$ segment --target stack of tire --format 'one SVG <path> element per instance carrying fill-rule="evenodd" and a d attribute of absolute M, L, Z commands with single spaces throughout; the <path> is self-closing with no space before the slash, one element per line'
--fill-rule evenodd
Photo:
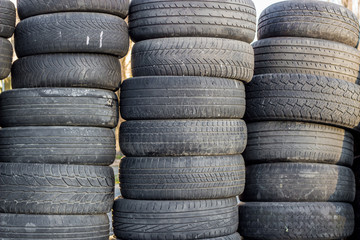
<path fill-rule="evenodd" d="M 109 221 L 106 213 L 111 211 L 114 198 L 114 172 L 109 165 L 115 160 L 115 136 L 113 128 L 117 127 L 119 116 L 118 99 L 114 91 L 118 90 L 121 79 L 121 70 L 119 59 L 127 53 L 129 41 L 127 24 L 123 18 L 127 15 L 129 2 L 108 0 L 95 1 L 69 0 L 34 1 L 18 0 L 18 9 L 21 20 L 15 31 L 15 50 L 19 58 L 14 64 L 12 70 L 12 83 L 14 90 L 4 92 L 0 96 L 0 191 L 0 239 L 109 239 Z"/>
<path fill-rule="evenodd" d="M 359 23 L 354 14 L 342 6 L 326 2 L 309 0 L 297 0 L 277 3 L 264 10 L 260 16 L 258 28 L 258 41 L 253 44 L 255 55 L 255 76 L 246 89 L 247 99 L 247 107 L 245 118 L 248 124 L 248 145 L 244 155 L 246 166 L 246 187 L 241 199 L 246 202 L 240 205 L 240 234 L 249 239 L 340 239 L 350 236 L 354 229 L 354 212 L 351 203 L 355 196 L 355 179 L 351 168 L 354 157 L 354 141 L 351 131 L 360 123 L 360 90 L 358 73 L 360 60 L 360 54 L 356 47 L 359 37 Z"/>
<path fill-rule="evenodd" d="M 245 149 L 247 138 L 246 124 L 242 119 L 245 112 L 245 92 L 244 83 L 252 80 L 254 63 L 253 50 L 250 44 L 254 37 L 256 26 L 256 14 L 254 5 L 251 0 L 182 1 L 178 0 L 131 0 L 129 16 L 129 35 L 135 43 L 132 53 L 132 66 L 133 78 L 124 81 L 121 87 L 121 116 L 128 121 L 122 123 L 120 130 L 120 147 L 126 158 L 122 159 L 120 166 L 120 184 L 122 197 L 115 200 L 113 211 L 113 228 L 117 239 L 241 239 L 237 232 L 238 224 L 238 211 L 236 197 L 243 192 L 245 176 L 243 158 L 241 154 Z"/>

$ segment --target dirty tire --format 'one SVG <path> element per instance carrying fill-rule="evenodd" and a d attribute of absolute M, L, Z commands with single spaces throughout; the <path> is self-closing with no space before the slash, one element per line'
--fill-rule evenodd
<path fill-rule="evenodd" d="M 296 162 L 315 163 L 334 164 L 348 166 L 352 166 L 354 155 L 353 150 L 354 144 L 354 140 L 351 133 L 343 129 L 325 125 L 302 122 L 296 122 L 271 121 L 265 122 L 248 123 L 248 142 L 247 147 L 244 153 L 244 158 L 247 164 L 253 164 L 277 162 Z"/>
<path fill-rule="evenodd" d="M 135 200 L 118 198 L 114 203 L 113 214 L 113 226 L 115 235 L 120 239 L 139 240 L 162 239 L 203 239 L 220 237 L 230 235 L 236 232 L 238 225 L 238 210 L 236 198 L 208 200 L 156 201 Z"/>
<path fill-rule="evenodd" d="M 61 164 L 96 165 L 100 165 L 107 166 L 113 163 L 116 154 L 115 135 L 111 129 L 105 128 L 83 127 L 18 127 L 4 128 L 0 130 L 0 162 L 23 163 L 38 163 Z"/>
<path fill-rule="evenodd" d="M 9 0 L 1 0 L 0 3 L 0 37 L 5 38 L 10 38 L 13 34 L 15 29 L 16 19 L 16 12 L 15 5 Z"/>
<path fill-rule="evenodd" d="M 265 202 L 350 202 L 354 201 L 355 195 L 355 177 L 351 169 L 347 167 L 325 164 L 299 163 L 271 163 L 269 164 L 261 164 L 248 166 L 246 169 L 246 187 L 241 199 L 246 202 L 250 201 Z"/>
<path fill-rule="evenodd" d="M 118 16 L 124 18 L 127 16 L 129 7 L 129 0 L 108 0 L 94 1 L 72 0 L 31 0 L 32 1 L 24 0 L 17 0 L 18 9 L 18 13 L 21 20 L 32 16 L 51 13 L 64 12 L 93 12 L 106 13 Z"/>
<path fill-rule="evenodd" d="M 25 19 L 18 24 L 15 31 L 15 48 L 18 58 L 31 55 L 51 53 L 98 53 L 115 55 L 121 57 L 125 56 L 129 47 L 129 43 L 128 28 L 126 22 L 122 19 L 116 16 L 100 13 L 88 13 L 78 12 L 74 13 L 69 12 L 65 13 L 59 13 L 40 15 Z"/>
<path fill-rule="evenodd" d="M 11 71 L 12 60 L 13 54 L 13 49 L 12 45 L 9 40 L 8 40 L 4 38 L 0 37 L 0 53 L 1 51 L 0 60 L 0 78 L 1 80 L 7 78 L 9 75 Z M 1 5 L 1 0 L 0 3 Z"/>
<path fill-rule="evenodd" d="M 255 76 L 252 81 L 246 87 L 247 108 L 245 118 L 248 122 L 274 120 L 285 120 L 314 122 L 328 124 L 352 129 L 360 123 L 360 86 L 356 84 L 350 83 L 342 80 L 320 76 L 299 74 L 265 74 Z"/>
<path fill-rule="evenodd" d="M 122 123 L 120 127 L 120 147 L 124 155 L 129 157 L 132 156 L 191 156 L 228 155 L 241 154 L 245 149 L 247 138 L 247 131 L 245 122 L 242 120 L 135 120 Z"/>
<path fill-rule="evenodd" d="M 117 97 L 114 92 L 105 90 L 81 88 L 36 88 L 32 89 L 19 89 L 3 92 L 0 96 L 0 127 L 30 126 L 83 126 L 104 127 L 113 128 L 117 126 L 118 120 L 118 102 Z"/>
<path fill-rule="evenodd" d="M 322 39 L 343 43 L 354 47 L 357 45 L 359 38 L 359 23 L 355 14 L 350 10 L 340 5 L 329 2 L 313 1 L 299 0 L 301 1 L 286 1 L 274 4 L 265 9 L 262 13 L 259 19 L 258 32 L 258 39 L 262 39 L 274 37 L 304 37 Z"/>
<path fill-rule="evenodd" d="M 111 209 L 114 197 L 114 173 L 112 167 L 98 166 L 68 165 L 48 164 L 3 163 L 0 163 L 0 212 L 5 213 L 28 214 L 95 214 L 108 213 Z"/>
<path fill-rule="evenodd" d="M 242 239 L 239 233 L 236 233 L 226 236 L 214 238 L 210 238 L 204 239 L 202 240 L 242 240 Z M 114 235 L 112 236 L 110 236 L 109 240 L 120 240 L 122 239 L 116 238 L 116 236 Z"/>
<path fill-rule="evenodd" d="M 245 177 L 245 169 L 243 157 L 240 155 L 226 155 L 224 156 L 209 156 L 205 157 L 201 156 L 189 157 L 129 157 L 122 159 L 119 170 L 120 172 L 120 185 L 122 196 L 129 199 L 152 200 L 189 200 L 226 198 L 240 195 L 244 191 Z"/>
<path fill-rule="evenodd" d="M 121 81 L 121 66 L 117 57 L 109 55 L 95 54 L 67 53 L 69 54 L 47 54 L 35 55 L 21 58 L 15 61 L 12 67 L 12 86 L 14 89 L 19 88 L 60 87 L 79 87 L 105 89 L 114 91 L 118 89 Z"/>
<path fill-rule="evenodd" d="M 242 236 L 249 239 L 276 240 L 281 239 L 314 239 L 318 240 L 337 239 L 341 239 L 350 236 L 354 229 L 354 213 L 352 205 L 347 203 L 330 203 L 320 202 L 312 203 L 308 202 L 304 203 L 293 202 L 289 203 L 276 203 L 254 202 L 240 204 L 239 213 L 240 217 L 239 224 L 239 231 Z"/>
<path fill-rule="evenodd" d="M 108 240 L 109 232 L 109 221 L 106 214 L 98 215 L 36 215 L 16 214 L 0 213 L 0 239 L 6 240 L 15 239 L 27 239 L 31 240 L 48 239 L 78 239 L 101 240 Z"/>
<path fill-rule="evenodd" d="M 253 49 L 250 44 L 241 41 L 217 38 L 193 37 L 180 37 L 178 38 L 168 38 L 147 40 L 139 42 L 135 44 L 132 53 L 132 72 L 134 77 L 143 76 L 201 76 L 227 78 L 241 80 L 245 82 L 251 81 L 253 75 L 254 63 Z"/>
<path fill-rule="evenodd" d="M 121 116 L 127 120 L 164 119 L 177 119 L 210 118 L 231 119 L 236 118 L 240 119 L 244 116 L 245 110 L 245 88 L 243 83 L 232 79 L 201 77 L 179 77 L 155 76 L 153 77 L 142 77 L 132 78 L 125 81 L 121 84 L 120 105 Z"/>
<path fill-rule="evenodd" d="M 206 2 L 197 0 L 187 1 L 170 1 L 152 0 L 148 1 L 138 0 L 133 0 L 130 5 L 129 24 L 129 32 L 132 40 L 136 42 L 144 40 L 158 38 L 181 37 L 205 37 L 224 38 L 238 40 L 250 43 L 254 40 L 256 28 L 256 12 L 254 4 L 251 0 L 218 0 Z"/>
<path fill-rule="evenodd" d="M 360 83 L 359 71 L 360 53 L 357 49 L 344 44 L 326 40 L 319 39 L 287 37 L 279 37 L 260 40 L 253 44 L 255 55 L 255 75 L 271 73 L 287 73 L 306 74 L 330 77 L 339 79 L 355 83 Z"/>

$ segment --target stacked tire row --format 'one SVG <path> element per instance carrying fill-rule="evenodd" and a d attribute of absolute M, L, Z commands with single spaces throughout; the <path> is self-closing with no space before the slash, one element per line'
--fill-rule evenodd
<path fill-rule="evenodd" d="M 130 37 L 136 42 L 132 52 L 132 66 L 133 78 L 124 81 L 121 87 L 121 116 L 128 121 L 122 124 L 120 130 L 120 147 L 126 158 L 122 159 L 120 166 L 120 185 L 123 198 L 116 199 L 113 210 L 113 228 L 117 239 L 241 239 L 237 232 L 238 224 L 238 211 L 236 197 L 243 192 L 245 176 L 242 153 L 246 147 L 247 133 L 245 122 L 241 119 L 245 112 L 245 93 L 244 82 L 248 82 L 252 79 L 254 66 L 253 49 L 249 43 L 254 38 L 256 15 L 254 4 L 249 0 L 201 1 L 197 0 L 184 1 L 155 0 L 133 0 L 130 5 L 129 22 Z"/>
<path fill-rule="evenodd" d="M 11 43 L 8 38 L 12 37 L 15 29 L 16 15 L 16 10 L 14 4 L 8 0 L 1 0 L 0 3 L 0 81 L 8 77 L 10 73 L 13 55 L 13 48 Z"/>
<path fill-rule="evenodd" d="M 109 221 L 106 213 L 111 211 L 114 198 L 114 172 L 109 165 L 115 160 L 115 137 L 113 129 L 117 126 L 119 116 L 118 99 L 114 91 L 118 89 L 121 79 L 121 69 L 118 57 L 123 57 L 128 50 L 129 41 L 127 24 L 123 18 L 127 15 L 129 5 L 128 1 L 114 1 L 110 0 L 94 1 L 69 0 L 35 1 L 18 0 L 18 9 L 21 20 L 15 31 L 15 50 L 19 58 L 14 64 L 12 70 L 12 83 L 14 90 L 4 92 L 0 96 L 0 191 L 0 239 L 109 239 Z"/>
<path fill-rule="evenodd" d="M 339 5 L 319 1 L 297 0 L 281 2 L 270 6 L 260 16 L 258 28 L 258 41 L 253 44 L 255 55 L 255 76 L 246 89 L 247 99 L 247 107 L 245 118 L 248 124 L 248 146 L 244 154 L 246 165 L 246 187 L 241 199 L 246 202 L 240 205 L 240 234 L 249 239 L 340 239 L 351 236 L 354 229 L 354 212 L 351 203 L 355 196 L 355 179 L 351 168 L 354 157 L 354 139 L 351 132 L 359 123 L 360 111 L 360 91 L 358 74 L 360 59 L 360 54 L 356 47 L 359 37 L 359 23 L 352 12 Z"/>

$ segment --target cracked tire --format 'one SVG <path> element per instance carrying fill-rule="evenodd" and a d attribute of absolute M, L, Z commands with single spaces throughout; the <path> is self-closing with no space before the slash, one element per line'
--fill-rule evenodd
<path fill-rule="evenodd" d="M 10 38 L 13 34 L 15 29 L 16 19 L 16 10 L 15 6 L 11 1 L 7 0 L 1 0 L 0 3 L 0 37 L 5 38 L 5 39 Z"/>
<path fill-rule="evenodd" d="M 7 78 L 9 75 L 11 71 L 12 60 L 13 54 L 13 49 L 12 45 L 9 40 L 8 40 L 4 38 L 0 37 L 0 53 L 1 51 L 0 60 L 0 78 L 1 80 Z M 1 5 L 1 0 L 0 3 Z"/>

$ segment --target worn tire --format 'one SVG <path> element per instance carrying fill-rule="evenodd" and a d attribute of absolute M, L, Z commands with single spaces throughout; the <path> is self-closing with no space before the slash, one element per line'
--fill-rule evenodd
<path fill-rule="evenodd" d="M 193 156 L 228 155 L 241 154 L 245 148 L 247 140 L 247 131 L 245 122 L 242 120 L 135 120 L 122 123 L 120 127 L 120 147 L 124 155 L 129 157 L 134 156 Z"/>
<path fill-rule="evenodd" d="M 107 215 L 37 215 L 13 214 L 4 213 L 0 213 L 0 239 L 4 240 L 23 239 L 35 240 L 44 239 L 78 239 L 101 240 L 109 240 L 109 221 Z"/>
<path fill-rule="evenodd" d="M 359 70 L 360 53 L 357 49 L 344 44 L 326 40 L 306 38 L 286 37 L 275 37 L 258 41 L 253 44 L 255 55 L 255 75 L 271 73 L 286 73 L 307 74 L 330 77 L 348 81 L 354 83 L 360 83 L 358 74 Z"/>
<path fill-rule="evenodd" d="M 137 240 L 166 239 L 181 239 L 185 240 L 215 238 L 229 235 L 236 232 L 238 225 L 238 211 L 236 198 L 212 200 L 154 201 L 134 200 L 118 198 L 114 203 L 113 214 L 113 224 L 114 232 L 117 237 L 122 239 Z"/>
<path fill-rule="evenodd" d="M 120 105 L 121 116 L 126 120 L 165 119 L 190 119 L 195 118 L 199 119 L 210 118 L 231 119 L 236 118 L 240 119 L 244 116 L 245 110 L 245 88 L 243 83 L 235 80 L 230 79 L 203 77 L 169 77 L 163 76 L 155 77 L 142 77 L 132 78 L 125 81 L 121 84 Z"/>
<path fill-rule="evenodd" d="M 127 16 L 129 8 L 129 0 L 108 0 L 94 1 L 72 0 L 34 0 L 30 1 L 26 0 L 17 0 L 18 12 L 20 19 L 24 19 L 33 16 L 43 14 L 62 12 L 93 12 L 106 13 L 118 16 L 124 18 Z"/>
<path fill-rule="evenodd" d="M 79 87 L 105 89 L 115 91 L 119 88 L 121 77 L 121 66 L 117 57 L 109 55 L 97 54 L 66 53 L 64 54 L 47 54 L 35 55 L 21 58 L 15 61 L 12 67 L 12 86 L 14 89 L 19 88 L 60 87 Z"/>
<path fill-rule="evenodd" d="M 69 12 L 65 13 L 57 13 L 40 15 L 25 19 L 18 24 L 15 31 L 15 48 L 18 58 L 31 55 L 53 53 L 98 53 L 115 55 L 121 57 L 125 56 L 128 51 L 129 45 L 128 27 L 124 20 L 116 16 L 100 13 L 76 12 Z"/>
<path fill-rule="evenodd" d="M 112 167 L 96 166 L 70 165 L 45 164 L 5 163 L 0 163 L 0 212 L 5 213 L 28 214 L 67 214 L 71 215 L 75 214 L 100 214 L 110 212 L 113 203 L 114 195 L 114 173 Z"/>
<path fill-rule="evenodd" d="M 226 198 L 240 195 L 244 191 L 245 177 L 245 169 L 243 157 L 240 155 L 226 155 L 228 156 L 170 157 L 131 157 L 122 159 L 119 170 L 120 174 L 120 185 L 122 196 L 129 199 L 154 200 L 187 200 L 210 199 Z"/>
<path fill-rule="evenodd" d="M 355 198 L 355 177 L 351 169 L 347 167 L 325 164 L 299 163 L 272 163 L 268 164 L 249 165 L 246 169 L 246 187 L 241 199 L 246 202 L 250 201 L 267 202 L 352 202 Z"/>
<path fill-rule="evenodd" d="M 267 240 L 290 239 L 324 240 L 333 239 L 341 239 L 350 236 L 354 229 L 354 213 L 351 204 L 345 203 L 328 203 L 322 202 L 312 203 L 308 202 L 302 203 L 295 202 L 287 203 L 276 203 L 254 202 L 240 204 L 239 213 L 240 217 L 239 224 L 239 231 L 241 235 L 247 239 L 258 239 Z"/>
<path fill-rule="evenodd" d="M 107 166 L 113 163 L 116 153 L 115 133 L 110 129 L 104 128 L 82 127 L 18 127 L 4 128 L 0 130 L 0 162 L 23 163 L 38 163 L 61 164 L 96 165 L 100 165 Z"/>
<path fill-rule="evenodd" d="M 1 52 L 0 59 L 0 80 L 4 79 L 8 77 L 11 71 L 12 60 L 13 54 L 13 49 L 12 45 L 9 40 L 8 40 L 4 38 L 0 37 L 0 54 Z M 1 7 L 1 3 L 0 1 L 0 5 Z"/>
<path fill-rule="evenodd" d="M 245 82 L 251 81 L 253 75 L 254 63 L 253 49 L 250 44 L 241 41 L 216 38 L 194 37 L 180 37 L 176 38 L 167 38 L 146 40 L 136 43 L 132 51 L 132 72 L 134 77 L 143 76 L 200 76 L 226 78 L 241 80 Z"/>
<path fill-rule="evenodd" d="M 242 240 L 241 235 L 240 237 L 239 233 L 236 233 L 226 236 L 216 238 L 212 238 L 204 239 L 205 240 Z M 110 236 L 109 240 L 120 240 L 122 239 L 116 238 L 116 236 L 114 235 L 112 236 Z"/>
<path fill-rule="evenodd" d="M 251 0 L 219 0 L 207 2 L 197 0 L 183 1 L 170 1 L 152 0 L 148 1 L 138 0 L 133 0 L 130 5 L 129 24 L 129 32 L 132 40 L 136 42 L 144 40 L 158 38 L 181 37 L 205 37 L 224 38 L 238 40 L 251 43 L 255 37 L 256 25 L 256 12 L 254 4 Z"/>
<path fill-rule="evenodd" d="M 0 37 L 5 38 L 10 38 L 13 34 L 15 29 L 16 19 L 16 9 L 14 4 L 9 0 L 1 0 L 0 3 Z"/>
<path fill-rule="evenodd" d="M 0 96 L 0 127 L 30 126 L 82 126 L 105 127 L 113 128 L 117 126 L 118 120 L 118 99 L 114 92 L 104 90 L 81 88 L 36 88 L 32 89 L 19 89 L 3 92 Z"/>
<path fill-rule="evenodd" d="M 320 76 L 297 74 L 266 74 L 264 75 L 258 75 L 254 77 L 251 83 L 246 86 L 247 107 L 245 118 L 248 122 L 258 121 L 279 120 L 304 121 L 328 124 L 352 129 L 360 123 L 360 86 L 356 84 L 350 83 L 342 80 Z"/>

